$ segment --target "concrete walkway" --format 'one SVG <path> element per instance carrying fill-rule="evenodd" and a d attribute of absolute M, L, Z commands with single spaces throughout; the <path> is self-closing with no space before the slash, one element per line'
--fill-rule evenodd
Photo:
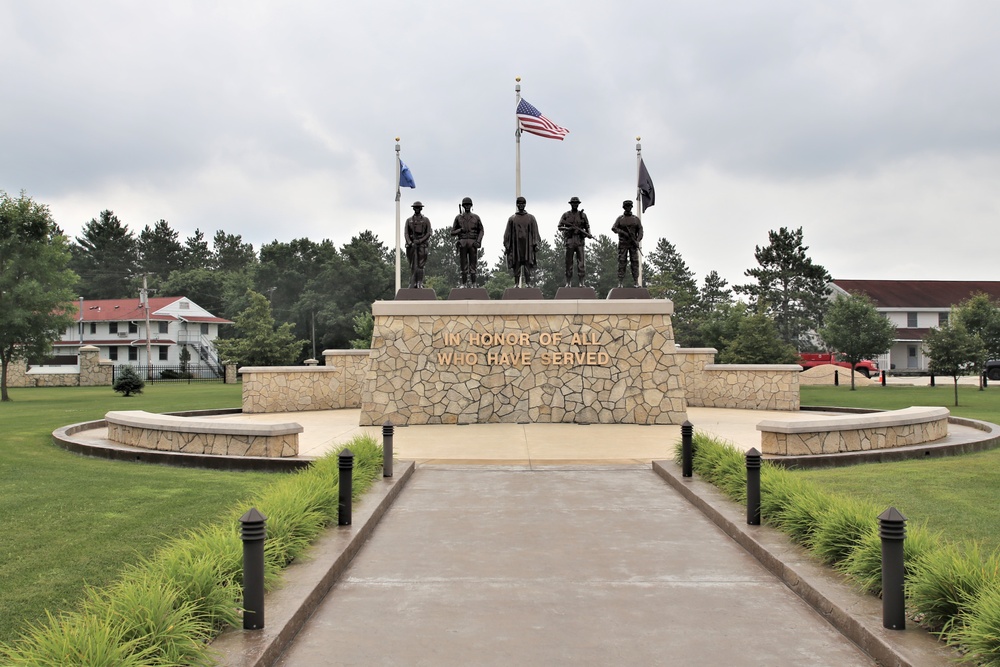
<path fill-rule="evenodd" d="M 536 470 L 488 467 L 467 468 L 424 466 L 419 468 L 347 571 L 277 664 L 289 667 L 320 665 L 870 665 L 875 663 L 648 468 L 644 467 L 573 467 Z"/>

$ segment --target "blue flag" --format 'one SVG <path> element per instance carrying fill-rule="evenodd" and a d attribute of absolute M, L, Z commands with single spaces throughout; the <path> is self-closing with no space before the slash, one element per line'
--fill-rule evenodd
<path fill-rule="evenodd" d="M 409 168 L 400 160 L 399 186 L 402 187 L 415 188 L 415 182 Z"/>

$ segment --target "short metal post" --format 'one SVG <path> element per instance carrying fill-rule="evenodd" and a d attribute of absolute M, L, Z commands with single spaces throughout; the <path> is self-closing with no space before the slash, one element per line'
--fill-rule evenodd
<path fill-rule="evenodd" d="M 982 387 L 986 388 L 987 386 L 988 388 L 988 376 L 986 372 L 985 371 L 982 375 Z"/>
<path fill-rule="evenodd" d="M 682 441 L 682 477 L 692 477 L 693 473 L 693 454 L 692 450 L 693 432 L 693 424 L 689 421 L 685 420 L 681 425 Z"/>
<path fill-rule="evenodd" d="M 394 426 L 391 422 L 387 421 L 383 425 L 382 429 L 383 439 L 383 477 L 393 477 L 393 444 Z"/>
<path fill-rule="evenodd" d="M 339 487 L 338 510 L 338 525 L 351 525 L 352 521 L 352 502 L 354 455 L 349 449 L 344 449 L 338 456 Z"/>
<path fill-rule="evenodd" d="M 883 627 L 890 629 L 905 630 L 904 562 L 905 517 L 894 507 L 890 507 L 879 515 L 882 558 Z"/>
<path fill-rule="evenodd" d="M 839 386 L 840 382 L 839 375 L 839 370 L 835 369 L 834 374 L 834 386 Z"/>
<path fill-rule="evenodd" d="M 930 375 L 930 387 L 935 387 L 935 376 L 932 372 Z"/>
<path fill-rule="evenodd" d="M 886 371 L 882 370 L 880 375 L 881 375 L 880 383 L 882 387 L 886 386 Z"/>
<path fill-rule="evenodd" d="M 265 624 L 264 605 L 264 544 L 266 537 L 266 517 L 255 508 L 251 508 L 239 520 L 241 524 L 241 538 L 243 545 L 243 629 L 248 630 L 263 629 Z"/>
<path fill-rule="evenodd" d="M 756 448 L 752 448 L 745 453 L 746 463 L 747 525 L 761 525 L 761 499 L 760 484 L 761 454 Z"/>

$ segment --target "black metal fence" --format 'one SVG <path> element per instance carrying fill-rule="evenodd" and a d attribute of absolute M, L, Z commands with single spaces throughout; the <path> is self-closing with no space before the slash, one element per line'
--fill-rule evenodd
<path fill-rule="evenodd" d="M 150 364 L 131 364 L 132 367 L 143 380 L 148 383 L 170 382 L 174 383 L 211 382 L 225 382 L 225 376 L 214 369 L 203 366 L 189 366 L 185 368 L 178 365 Z M 125 365 L 114 366 L 113 381 L 116 381 Z"/>

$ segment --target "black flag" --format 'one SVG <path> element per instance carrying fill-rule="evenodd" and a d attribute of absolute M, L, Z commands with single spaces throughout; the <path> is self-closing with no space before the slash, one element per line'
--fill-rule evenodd
<path fill-rule="evenodd" d="M 644 161 L 640 158 L 638 181 L 638 187 L 641 197 L 642 212 L 655 203 L 655 190 L 652 181 L 644 164 Z"/>

